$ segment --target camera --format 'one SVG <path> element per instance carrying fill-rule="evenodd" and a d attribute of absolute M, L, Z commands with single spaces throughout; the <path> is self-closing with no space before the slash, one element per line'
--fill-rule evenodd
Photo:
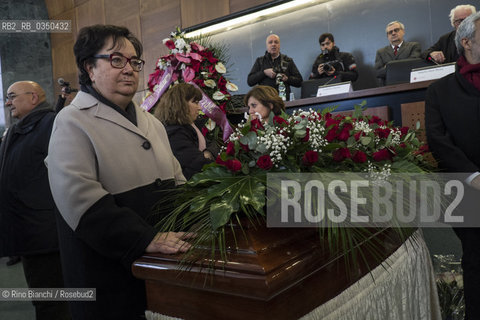
<path fill-rule="evenodd" d="M 57 82 L 65 90 L 63 90 L 65 94 L 71 94 L 73 92 L 78 92 L 78 89 L 75 89 L 70 87 L 70 83 L 66 81 L 62 78 L 59 78 Z"/>
<path fill-rule="evenodd" d="M 331 60 L 333 61 L 328 61 L 323 64 L 323 69 L 325 73 L 329 72 L 334 69 L 333 64 L 334 64 L 340 61 L 338 60 Z"/>
<path fill-rule="evenodd" d="M 277 73 L 275 78 L 277 86 L 282 80 L 283 74 L 281 73 Z"/>

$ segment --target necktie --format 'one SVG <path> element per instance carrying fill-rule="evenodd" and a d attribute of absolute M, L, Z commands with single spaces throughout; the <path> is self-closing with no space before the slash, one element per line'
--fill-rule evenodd
<path fill-rule="evenodd" d="M 398 49 L 400 47 L 396 46 L 394 48 L 394 54 L 396 57 Z"/>

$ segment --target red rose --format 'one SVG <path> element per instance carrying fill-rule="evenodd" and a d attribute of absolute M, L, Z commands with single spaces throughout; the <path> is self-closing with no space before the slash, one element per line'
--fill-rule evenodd
<path fill-rule="evenodd" d="M 243 152 L 249 152 L 250 149 L 249 149 L 248 145 L 243 145 L 245 144 L 240 143 L 241 148 L 245 151 Z"/>
<path fill-rule="evenodd" d="M 227 145 L 226 152 L 226 154 L 231 156 L 235 155 L 235 152 L 234 143 L 230 141 Z"/>
<path fill-rule="evenodd" d="M 304 142 L 308 142 L 310 137 L 309 135 L 310 131 L 310 129 L 308 128 L 306 128 L 306 134 L 302 139 L 301 141 Z"/>
<path fill-rule="evenodd" d="M 252 120 L 251 121 L 251 126 L 250 131 L 258 132 L 256 131 L 258 130 L 264 130 L 264 128 L 260 120 L 258 119 L 254 119 Z"/>
<path fill-rule="evenodd" d="M 337 138 L 342 141 L 347 141 L 350 136 L 349 129 L 344 127 L 340 133 Z"/>
<path fill-rule="evenodd" d="M 328 142 L 332 142 L 337 136 L 337 134 L 338 126 L 335 126 L 329 130 L 326 135 L 325 138 Z"/>
<path fill-rule="evenodd" d="M 369 124 L 375 123 L 379 125 L 379 126 L 383 124 L 383 121 L 377 116 L 372 116 L 369 120 Z"/>
<path fill-rule="evenodd" d="M 218 83 L 217 84 L 220 89 L 225 90 L 226 90 L 226 86 L 227 82 L 225 78 L 222 76 L 220 76 L 218 80 Z"/>
<path fill-rule="evenodd" d="M 388 150 L 384 148 L 372 154 L 373 160 L 378 162 L 381 161 L 386 160 L 390 160 L 392 159 L 392 155 L 389 150 Z"/>
<path fill-rule="evenodd" d="M 381 129 L 383 128 L 379 128 L 375 129 L 375 134 L 380 138 L 388 138 L 389 135 L 391 130 L 389 128 Z"/>
<path fill-rule="evenodd" d="M 414 153 L 417 155 L 422 155 L 429 152 L 429 148 L 428 145 L 424 144 L 426 145 L 421 145 L 417 151 Z"/>
<path fill-rule="evenodd" d="M 401 136 L 403 136 L 407 134 L 409 130 L 409 127 L 402 127 L 400 128 L 401 134 Z"/>
<path fill-rule="evenodd" d="M 333 125 L 337 127 L 338 127 L 339 121 L 331 118 L 328 118 L 327 120 L 326 118 L 326 122 L 325 127 L 328 128 Z"/>
<path fill-rule="evenodd" d="M 239 160 L 235 159 L 231 159 L 226 161 L 226 167 L 233 172 L 236 172 L 240 170 L 242 166 L 241 162 Z"/>
<path fill-rule="evenodd" d="M 333 152 L 333 160 L 337 162 L 341 162 L 346 159 L 349 158 L 351 158 L 351 156 L 350 152 L 348 148 L 339 148 Z"/>
<path fill-rule="evenodd" d="M 226 165 L 226 161 L 223 161 L 220 155 L 219 154 L 216 158 L 215 162 L 220 165 L 224 165 L 224 166 Z"/>
<path fill-rule="evenodd" d="M 272 160 L 271 159 L 269 155 L 264 155 L 260 157 L 259 158 L 256 163 L 257 163 L 257 166 L 262 169 L 267 170 L 271 169 L 273 166 Z"/>
<path fill-rule="evenodd" d="M 307 166 L 311 166 L 317 162 L 318 160 L 318 154 L 316 151 L 310 150 L 309 149 L 304 155 L 302 159 L 303 164 Z"/>
<path fill-rule="evenodd" d="M 206 127 L 202 127 L 202 130 L 201 131 L 203 136 L 206 136 L 208 132 L 208 129 Z"/>
<path fill-rule="evenodd" d="M 175 44 L 173 40 L 169 40 L 165 42 L 165 45 L 170 49 L 175 49 Z"/>
<path fill-rule="evenodd" d="M 355 140 L 358 141 L 361 136 L 365 134 L 361 131 L 359 131 L 355 133 L 354 136 Z"/>
<path fill-rule="evenodd" d="M 283 124 L 288 125 L 288 122 L 286 120 L 279 116 L 274 116 L 273 119 L 274 124 L 282 125 Z"/>
<path fill-rule="evenodd" d="M 190 64 L 191 68 L 196 72 L 194 73 L 198 73 L 200 69 L 201 63 L 202 62 L 192 59 L 191 63 Z"/>
<path fill-rule="evenodd" d="M 362 151 L 356 151 L 352 158 L 353 161 L 357 163 L 363 163 L 367 161 L 367 157 L 365 153 Z"/>
<path fill-rule="evenodd" d="M 206 87 L 205 86 L 204 80 L 196 78 L 196 79 L 193 80 L 194 83 L 198 85 L 198 86 L 202 88 L 202 87 Z"/>

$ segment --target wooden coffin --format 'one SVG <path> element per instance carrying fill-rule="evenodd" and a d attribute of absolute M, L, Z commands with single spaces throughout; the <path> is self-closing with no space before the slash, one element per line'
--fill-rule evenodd
<path fill-rule="evenodd" d="M 145 280 L 146 286 L 148 310 L 165 315 L 187 319 L 297 319 L 336 296 L 375 267 L 398 248 L 402 242 L 392 230 L 383 231 L 371 230 L 374 234 L 373 240 L 381 244 L 379 253 L 382 258 L 374 257 L 367 248 L 368 243 L 359 244 L 358 249 L 365 254 L 365 259 L 357 256 L 358 264 L 355 268 L 351 263 L 347 268 L 348 252 L 331 253 L 325 241 L 321 241 L 317 229 L 284 228 L 286 229 L 246 226 L 244 238 L 241 231 L 237 232 L 237 242 L 238 248 L 229 254 L 227 263 L 222 267 L 222 262 L 217 263 L 218 268 L 213 275 L 208 276 L 208 271 L 200 266 L 206 261 L 200 261 L 182 272 L 178 272 L 181 255 L 148 254 L 137 260 L 132 267 L 135 276 Z M 233 237 L 226 241 L 233 247 Z"/>

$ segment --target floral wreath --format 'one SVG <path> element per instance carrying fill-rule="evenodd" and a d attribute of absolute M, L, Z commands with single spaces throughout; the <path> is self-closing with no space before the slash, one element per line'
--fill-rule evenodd
<path fill-rule="evenodd" d="M 238 87 L 233 83 L 227 80 L 224 76 L 227 72 L 224 61 L 218 56 L 223 55 L 222 48 L 209 47 L 199 44 L 203 41 L 208 43 L 208 40 L 200 39 L 196 42 L 186 38 L 184 33 L 177 27 L 176 31 L 171 33 L 170 37 L 163 40 L 164 45 L 169 49 L 169 54 L 161 57 L 158 60 L 154 72 L 150 74 L 148 84 L 151 94 L 147 96 L 142 104 L 143 108 L 148 111 L 152 108 L 161 96 L 169 87 L 172 83 L 179 82 L 191 83 L 202 91 L 202 99 L 199 103 L 205 115 L 222 128 L 223 132 L 223 140 L 226 141 L 233 130 L 230 125 L 226 117 L 227 104 L 231 99 L 231 95 L 228 91 L 237 91 Z"/>

